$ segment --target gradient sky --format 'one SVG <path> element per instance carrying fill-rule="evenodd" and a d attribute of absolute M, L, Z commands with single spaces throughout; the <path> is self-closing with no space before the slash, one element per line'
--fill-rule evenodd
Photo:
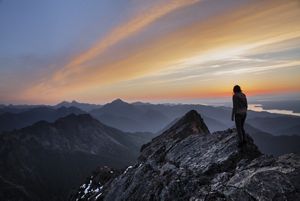
<path fill-rule="evenodd" d="M 239 84 L 249 96 L 269 94 L 273 95 L 287 93 L 300 95 L 300 0 L 294 0 L 187 0 L 63 0 L 0 0 L 0 103 L 38 103 L 53 104 L 63 100 L 76 100 L 85 102 L 102 103 L 119 97 L 129 101 L 187 101 L 197 99 L 230 97 L 233 85 Z"/>

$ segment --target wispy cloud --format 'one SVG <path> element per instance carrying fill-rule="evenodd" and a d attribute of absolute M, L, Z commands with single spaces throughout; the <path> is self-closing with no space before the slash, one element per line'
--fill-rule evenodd
<path fill-rule="evenodd" d="M 110 47 L 127 38 L 137 33 L 141 30 L 157 20 L 163 16 L 173 11 L 186 6 L 199 2 L 201 0 L 171 0 L 161 4 L 155 5 L 147 11 L 136 16 L 112 30 L 108 35 L 97 42 L 91 48 L 77 56 L 71 59 L 69 63 L 54 75 L 54 80 L 59 81 L 74 73 L 77 73 L 83 70 L 87 66 L 84 66 L 85 63 L 94 59 L 98 57 Z"/>
<path fill-rule="evenodd" d="M 233 75 L 254 73 L 258 72 L 271 71 L 282 68 L 299 67 L 300 67 L 300 61 L 285 61 L 287 62 L 282 62 L 278 64 L 268 65 L 270 64 L 265 64 L 260 66 L 256 66 L 252 64 L 252 66 L 248 67 L 242 67 L 238 69 L 233 69 L 218 71 L 213 73 L 213 75 L 219 76 L 228 74 Z"/>
<path fill-rule="evenodd" d="M 99 59 L 106 60 L 101 56 L 112 47 L 135 35 L 166 15 L 181 8 L 185 8 L 198 2 L 197 0 L 178 0 L 154 6 L 146 12 L 136 16 L 112 30 L 108 35 L 100 40 L 85 52 L 75 57 L 52 76 L 28 91 L 27 96 L 34 96 L 46 90 L 45 94 L 50 94 L 54 99 L 63 96 L 71 97 L 76 96 L 90 96 L 94 99 L 101 99 L 100 95 L 91 95 L 101 91 L 101 96 L 111 97 L 126 93 L 128 97 L 138 94 L 142 96 L 164 96 L 169 93 L 180 95 L 187 91 L 189 95 L 206 94 L 210 91 L 215 94 L 227 92 L 235 82 L 239 82 L 245 85 L 250 90 L 255 90 L 254 80 L 258 83 L 264 82 L 273 83 L 267 86 L 273 90 L 277 84 L 273 79 L 288 80 L 276 72 L 285 68 L 288 72 L 293 69 L 299 68 L 299 61 L 293 58 L 285 58 L 284 54 L 288 51 L 295 50 L 300 42 L 300 8 L 298 2 L 292 0 L 284 1 L 254 1 L 229 11 L 225 11 L 205 20 L 194 20 L 194 24 L 185 24 L 172 32 L 139 45 L 138 51 L 134 51 L 136 44 L 123 47 L 126 57 L 103 65 L 96 62 L 90 66 L 88 62 Z M 299 83 L 294 74 L 290 74 L 288 87 L 295 87 Z M 271 76 L 265 78 L 257 77 L 260 72 L 270 72 Z M 272 56 L 267 58 L 262 57 L 271 53 L 280 53 L 282 58 Z M 178 19 L 186 16 L 184 12 L 171 19 Z M 194 17 L 191 13 L 188 17 Z"/>

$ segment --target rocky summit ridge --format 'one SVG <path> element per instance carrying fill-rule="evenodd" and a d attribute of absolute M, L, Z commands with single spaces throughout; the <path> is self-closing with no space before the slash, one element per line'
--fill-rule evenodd
<path fill-rule="evenodd" d="M 238 137 L 235 129 L 210 133 L 202 118 L 196 111 L 192 110 L 184 116 L 172 126 L 147 144 L 143 145 L 139 158 L 135 165 L 129 167 L 123 172 L 116 175 L 112 169 L 105 168 L 106 175 L 102 170 L 90 177 L 85 185 L 81 186 L 77 194 L 72 196 L 70 200 L 103 200 L 107 201 L 138 200 L 148 201 L 157 200 L 167 201 L 172 200 L 206 201 L 225 200 L 251 201 L 258 200 L 262 201 L 275 200 L 300 200 L 300 156 L 295 154 L 289 154 L 276 157 L 263 155 L 253 142 L 252 138 L 247 135 L 247 143 L 242 147 L 238 147 Z"/>

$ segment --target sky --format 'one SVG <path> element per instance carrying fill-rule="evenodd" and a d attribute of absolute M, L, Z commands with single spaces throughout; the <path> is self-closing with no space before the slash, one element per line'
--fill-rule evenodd
<path fill-rule="evenodd" d="M 204 99 L 216 100 L 231 97 L 233 85 L 239 84 L 247 95 L 251 97 L 268 95 L 275 97 L 284 95 L 292 97 L 300 95 L 300 0 L 294 0 L 174 0 L 63 0 L 0 0 L 0 103 L 54 104 L 63 100 L 74 100 L 93 103 L 103 103 L 119 98 L 129 101 L 170 102 L 187 102 Z"/>

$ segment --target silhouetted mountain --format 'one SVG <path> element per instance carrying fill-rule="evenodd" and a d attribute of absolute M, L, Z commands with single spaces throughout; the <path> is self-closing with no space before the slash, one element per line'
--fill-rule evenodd
<path fill-rule="evenodd" d="M 149 141 L 153 137 L 148 133 L 125 133 L 121 131 L 105 125 L 94 119 L 89 114 L 82 114 L 78 115 L 72 114 L 71 115 L 61 118 L 53 123 L 49 123 L 45 121 L 38 122 L 31 126 L 0 135 L 0 200 L 65 200 L 72 188 L 77 186 L 91 173 L 93 169 L 99 165 L 108 165 L 112 167 L 119 168 L 127 166 L 136 160 L 141 145 Z"/>
<path fill-rule="evenodd" d="M 9 104 L 11 105 L 0 105 L 0 115 L 4 113 L 18 113 L 26 111 L 30 109 L 41 107 L 49 107 L 51 106 L 39 105 L 15 105 Z"/>
<path fill-rule="evenodd" d="M 96 109 L 102 107 L 102 105 L 95 104 L 83 103 L 78 102 L 74 100 L 71 102 L 64 101 L 54 106 L 54 108 L 67 107 L 75 107 L 87 112 L 92 111 L 90 110 Z"/>
<path fill-rule="evenodd" d="M 286 128 L 284 128 L 280 130 L 280 133 L 290 135 L 296 135 L 300 136 L 300 123 L 297 125 L 296 125 Z"/>
<path fill-rule="evenodd" d="M 0 132 L 3 131 L 10 131 L 14 129 L 17 129 L 25 127 L 37 122 L 43 120 L 50 122 L 52 122 L 58 119 L 58 118 L 66 116 L 73 113 L 74 114 L 80 114 L 84 113 L 83 111 L 77 108 L 73 107 L 65 108 L 67 107 L 61 107 L 57 109 L 54 109 L 50 107 L 36 107 L 38 108 L 27 109 L 26 111 L 17 113 L 8 113 L 8 112 L 0 115 Z"/>
<path fill-rule="evenodd" d="M 300 117 L 287 115 L 279 115 L 281 116 L 273 117 L 269 117 L 259 118 L 261 117 L 247 119 L 248 124 L 260 130 L 265 132 L 270 133 L 273 135 L 300 135 L 300 129 L 299 131 L 300 125 Z"/>
<path fill-rule="evenodd" d="M 71 200 L 105 200 L 103 201 L 140 200 L 148 201 L 157 200 L 245 200 L 300 200 L 300 188 L 299 184 L 300 172 L 300 156 L 293 154 L 284 155 L 278 158 L 270 156 L 262 155 L 253 142 L 253 140 L 247 134 L 247 143 L 241 148 L 238 147 L 238 138 L 235 130 L 230 129 L 211 134 L 200 115 L 195 111 L 190 111 L 176 123 L 167 130 L 142 147 L 138 162 L 134 165 L 128 167 L 122 174 L 108 174 L 109 168 L 104 169 L 88 179 L 86 183 L 81 186 L 76 194 L 71 197 Z"/>
<path fill-rule="evenodd" d="M 143 108 L 139 108 L 132 104 L 125 102 L 120 99 L 116 99 L 110 103 L 106 104 L 102 107 L 98 109 L 93 110 L 89 113 L 102 122 L 106 124 L 117 128 L 126 131 L 134 132 L 139 131 L 146 131 L 150 132 L 157 131 L 163 128 L 169 120 L 168 118 L 158 110 L 154 109 Z"/>
<path fill-rule="evenodd" d="M 245 129 L 253 139 L 255 143 L 262 152 L 262 153 L 267 154 L 271 154 L 277 156 L 284 154 L 291 153 L 296 153 L 300 154 L 300 136 L 295 136 L 297 135 L 291 136 L 283 136 L 285 135 L 279 136 L 274 136 L 268 133 L 259 130 L 250 125 L 246 124 Z"/>
<path fill-rule="evenodd" d="M 133 102 L 132 105 L 153 105 L 150 103 L 143 102 L 139 101 L 136 101 L 138 102 Z"/>

